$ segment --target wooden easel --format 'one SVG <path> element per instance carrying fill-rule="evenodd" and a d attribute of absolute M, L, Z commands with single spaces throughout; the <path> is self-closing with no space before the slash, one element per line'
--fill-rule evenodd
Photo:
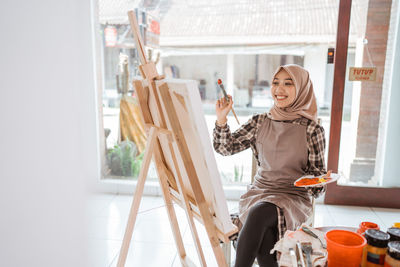
<path fill-rule="evenodd" d="M 158 74 L 154 63 L 147 61 L 136 17 L 134 11 L 129 11 L 128 15 L 141 63 L 139 67 L 142 76 L 145 81 L 137 80 L 133 82 L 139 102 L 142 118 L 145 124 L 148 134 L 145 152 L 124 236 L 118 260 L 118 267 L 125 266 L 126 259 L 139 207 L 150 162 L 153 158 L 157 172 L 174 238 L 182 266 L 195 266 L 187 256 L 173 205 L 173 201 L 181 206 L 185 211 L 201 266 L 206 266 L 205 260 L 200 241 L 194 222 L 194 218 L 198 219 L 205 227 L 209 239 L 218 265 L 224 267 L 228 265 L 219 242 L 230 243 L 229 238 L 237 232 L 237 228 L 229 233 L 223 233 L 216 227 L 213 212 L 207 204 L 191 157 L 172 100 L 167 84 L 161 84 L 158 89 L 155 82 L 164 78 Z M 188 175 L 190 184 L 193 191 L 193 198 L 186 192 L 182 178 L 182 168 L 178 163 L 177 156 L 183 160 L 185 171 Z M 169 170 L 167 162 L 174 167 L 174 171 Z M 169 129 L 167 129 L 166 118 L 169 122 Z M 162 108 L 166 109 L 166 114 L 162 113 Z M 177 145 L 179 154 L 175 153 Z"/>

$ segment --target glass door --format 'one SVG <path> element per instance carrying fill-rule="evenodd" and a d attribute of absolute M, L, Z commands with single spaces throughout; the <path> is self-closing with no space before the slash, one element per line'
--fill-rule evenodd
<path fill-rule="evenodd" d="M 400 207 L 400 182 L 392 181 L 390 177 L 383 175 L 384 163 L 388 156 L 384 151 L 385 142 L 388 135 L 387 124 L 393 123 L 386 120 L 389 111 L 388 106 L 390 101 L 389 96 L 394 87 L 391 82 L 393 77 L 393 62 L 396 49 L 396 32 L 398 32 L 398 1 L 358 0 L 340 0 L 333 86 L 328 159 L 328 168 L 340 173 L 344 176 L 336 183 L 329 186 L 325 198 L 325 203 L 334 204 L 345 204 L 365 206 Z"/>

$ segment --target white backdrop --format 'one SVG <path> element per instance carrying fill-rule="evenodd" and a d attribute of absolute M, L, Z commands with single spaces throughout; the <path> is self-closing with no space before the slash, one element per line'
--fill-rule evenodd
<path fill-rule="evenodd" d="M 85 203 L 86 187 L 97 182 L 99 169 L 98 164 L 93 51 L 91 20 L 91 1 L 69 0 L 50 1 L 52 0 L 26 1 L 5 0 L 0 2 L 0 25 L 2 25 L 0 48 L 0 174 L 0 266 L 91 266 L 85 260 L 86 256 Z"/>

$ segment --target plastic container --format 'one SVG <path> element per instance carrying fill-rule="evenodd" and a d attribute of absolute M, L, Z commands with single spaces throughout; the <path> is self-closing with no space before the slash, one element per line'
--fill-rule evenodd
<path fill-rule="evenodd" d="M 385 261 L 384 266 L 387 267 L 400 267 L 400 242 L 398 241 L 388 242 L 388 248 L 387 253 L 385 257 Z"/>
<path fill-rule="evenodd" d="M 380 229 L 378 225 L 378 224 L 371 222 L 361 222 L 357 231 L 357 233 L 361 234 L 365 234 L 363 233 L 368 229 L 375 229 L 379 230 Z"/>
<path fill-rule="evenodd" d="M 390 236 L 390 241 L 400 241 L 400 228 L 399 228 L 392 227 L 388 229 L 387 232 Z"/>
<path fill-rule="evenodd" d="M 374 229 L 368 229 L 365 233 L 365 237 L 367 241 L 367 245 L 365 247 L 363 251 L 362 263 L 361 267 L 384 267 L 384 263 L 387 250 L 387 246 L 390 238 L 390 235 L 384 232 Z"/>
<path fill-rule="evenodd" d="M 332 230 L 325 233 L 325 238 L 327 242 L 328 260 L 328 266 L 331 267 L 360 267 L 361 259 L 363 248 L 366 244 L 366 239 L 361 235 L 357 233 L 349 231 L 343 230 Z"/>

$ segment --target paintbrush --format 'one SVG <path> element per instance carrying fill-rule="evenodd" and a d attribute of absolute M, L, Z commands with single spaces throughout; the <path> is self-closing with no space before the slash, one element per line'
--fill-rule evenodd
<path fill-rule="evenodd" d="M 230 101 L 230 100 L 226 92 L 223 84 L 221 79 L 218 79 L 218 84 L 224 95 L 225 100 L 228 102 Z M 233 106 L 231 109 L 234 116 L 238 124 L 240 125 L 239 121 L 233 108 Z"/>
<path fill-rule="evenodd" d="M 302 251 L 300 242 L 297 241 L 296 244 L 296 255 L 298 258 L 300 262 L 300 264 L 298 264 L 302 267 L 306 267 Z"/>
<path fill-rule="evenodd" d="M 326 249 L 327 248 L 323 241 L 313 232 L 312 231 L 312 230 L 305 226 L 302 226 L 302 230 L 307 234 L 319 240 L 319 241 L 324 249 Z"/>
<path fill-rule="evenodd" d="M 302 250 L 305 255 L 306 253 L 306 263 L 307 267 L 312 267 L 311 255 L 312 251 L 312 243 L 310 242 L 302 242 L 301 245 Z"/>
<path fill-rule="evenodd" d="M 289 252 L 291 260 L 292 266 L 293 267 L 298 267 L 298 264 L 295 250 L 293 248 L 289 248 Z"/>

